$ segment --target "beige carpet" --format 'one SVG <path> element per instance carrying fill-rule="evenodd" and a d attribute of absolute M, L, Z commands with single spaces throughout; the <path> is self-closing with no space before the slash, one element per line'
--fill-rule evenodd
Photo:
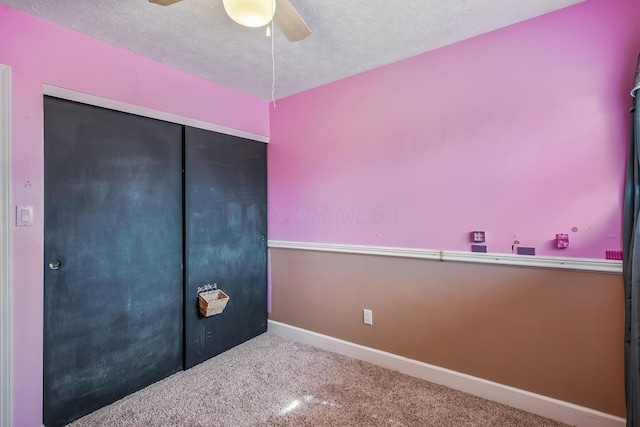
<path fill-rule="evenodd" d="M 493 427 L 530 426 L 564 426 L 557 422 L 369 364 L 266 333 L 191 369 L 174 375 L 76 421 L 70 426 L 119 426 L 181 426 L 198 427 L 221 426 L 433 426 L 489 426 Z"/>

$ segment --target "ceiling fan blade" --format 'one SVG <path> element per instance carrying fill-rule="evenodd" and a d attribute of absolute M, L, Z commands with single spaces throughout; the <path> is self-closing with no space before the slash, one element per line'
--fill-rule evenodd
<path fill-rule="evenodd" d="M 285 35 L 290 42 L 302 41 L 312 33 L 302 18 L 288 0 L 276 0 L 276 8 L 274 18 L 273 17 L 275 23 Z"/>
<path fill-rule="evenodd" d="M 168 6 L 175 3 L 182 1 L 183 0 L 147 0 L 151 3 L 154 3 L 163 6 Z"/>

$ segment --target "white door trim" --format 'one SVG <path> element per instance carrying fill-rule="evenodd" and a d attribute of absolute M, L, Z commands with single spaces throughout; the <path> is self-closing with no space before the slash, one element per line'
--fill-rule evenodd
<path fill-rule="evenodd" d="M 11 219 L 13 212 L 11 208 L 11 74 L 11 68 L 5 65 L 0 65 L 0 427 L 12 427 L 13 423 L 13 361 L 12 282 L 12 259 L 11 255 L 12 237 Z"/>
<path fill-rule="evenodd" d="M 175 114 L 152 109 L 96 96 L 60 87 L 44 84 L 43 87 L 43 94 L 59 98 L 105 108 L 132 114 L 189 126 L 213 131 L 224 134 L 236 136 L 265 143 L 269 143 L 269 137 L 206 122 Z"/>

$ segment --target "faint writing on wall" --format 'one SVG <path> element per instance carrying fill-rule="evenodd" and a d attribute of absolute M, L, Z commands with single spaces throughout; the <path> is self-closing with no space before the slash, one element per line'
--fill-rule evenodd
<path fill-rule="evenodd" d="M 385 210 L 383 206 L 343 205 L 338 206 L 318 205 L 299 205 L 295 206 L 281 205 L 279 206 L 271 206 L 269 210 L 269 221 L 272 223 L 284 224 L 288 223 L 301 224 L 322 224 L 351 225 L 382 224 L 385 219 Z"/>

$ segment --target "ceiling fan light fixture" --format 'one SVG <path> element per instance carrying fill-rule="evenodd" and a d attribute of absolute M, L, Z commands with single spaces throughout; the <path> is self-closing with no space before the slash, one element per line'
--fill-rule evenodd
<path fill-rule="evenodd" d="M 260 27 L 269 23 L 273 18 L 276 6 L 275 0 L 223 0 L 223 4 L 226 12 L 234 21 L 244 26 L 251 27 Z"/>

